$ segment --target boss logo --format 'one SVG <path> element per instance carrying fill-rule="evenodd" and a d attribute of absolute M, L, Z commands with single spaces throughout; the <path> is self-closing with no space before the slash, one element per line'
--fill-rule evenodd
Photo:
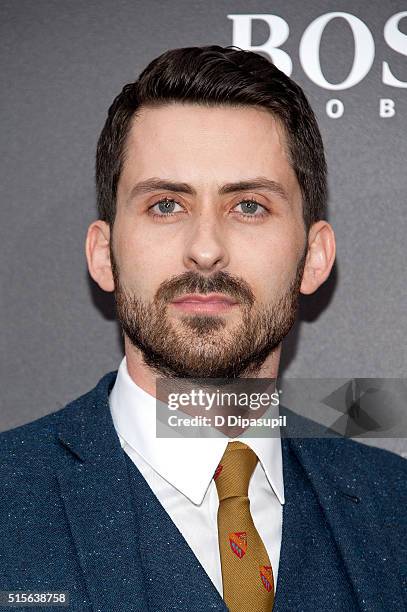
<path fill-rule="evenodd" d="M 299 47 L 299 58 L 303 71 L 312 82 L 323 89 L 340 91 L 348 89 L 360 83 L 370 71 L 375 57 L 375 42 L 369 29 L 363 21 L 350 13 L 340 12 L 330 12 L 320 16 L 310 23 L 302 35 Z M 230 14 L 226 16 L 233 21 L 233 44 L 243 49 L 266 53 L 277 67 L 289 76 L 292 72 L 292 62 L 288 53 L 280 48 L 289 38 L 289 24 L 278 15 L 262 14 Z M 354 38 L 354 53 L 352 65 L 348 74 L 340 83 L 330 83 L 322 72 L 320 58 L 320 44 L 322 35 L 327 25 L 335 18 L 342 18 L 348 24 Z M 407 35 L 400 30 L 400 21 L 407 16 L 407 10 L 391 16 L 384 25 L 383 36 L 386 43 L 392 50 L 407 57 Z M 383 61 L 381 75 L 383 84 L 394 88 L 407 88 L 407 82 L 400 79 L 394 74 L 388 62 Z M 263 20 L 268 26 L 270 34 L 266 42 L 261 45 L 252 45 L 252 28 L 254 20 Z M 326 106 L 327 115 L 334 118 L 342 116 L 344 109 L 344 103 L 338 99 L 330 99 Z M 379 113 L 381 117 L 392 117 L 396 112 L 394 100 L 381 98 L 379 102 Z"/>

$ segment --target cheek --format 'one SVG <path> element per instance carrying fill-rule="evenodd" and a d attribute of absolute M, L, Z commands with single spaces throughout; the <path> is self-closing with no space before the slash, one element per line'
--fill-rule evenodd
<path fill-rule="evenodd" d="M 235 274 L 242 277 L 250 284 L 258 299 L 268 301 L 274 295 L 283 293 L 291 282 L 296 272 L 300 254 L 303 237 L 298 235 L 294 230 L 287 231 L 269 232 L 258 239 L 243 246 L 241 242 L 234 246 L 234 256 L 232 255 L 231 260 Z"/>
<path fill-rule="evenodd" d="M 170 249 L 164 245 L 160 248 L 143 232 L 136 233 L 128 231 L 119 233 L 119 230 L 114 238 L 114 249 L 120 272 L 120 278 L 123 285 L 129 290 L 137 292 L 137 294 L 146 298 L 152 298 L 157 290 L 160 284 L 174 273 L 174 266 L 171 260 L 171 256 Z"/>

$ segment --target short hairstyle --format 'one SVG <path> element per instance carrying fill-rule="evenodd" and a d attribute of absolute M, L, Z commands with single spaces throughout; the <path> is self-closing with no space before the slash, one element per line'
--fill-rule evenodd
<path fill-rule="evenodd" d="M 99 218 L 113 226 L 116 212 L 117 187 L 124 160 L 124 149 L 132 118 L 140 107 L 163 105 L 174 102 L 186 102 L 209 106 L 251 106 L 267 109 L 283 126 L 286 136 L 289 161 L 295 172 L 302 194 L 304 223 L 307 231 L 312 224 L 323 217 L 327 198 L 327 172 L 323 144 L 316 118 L 301 88 L 271 62 L 260 54 L 232 47 L 212 46 L 190 47 L 168 50 L 150 62 L 140 75 L 137 81 L 125 85 L 110 107 L 106 121 L 98 140 L 96 158 L 96 180 L 97 202 Z"/>

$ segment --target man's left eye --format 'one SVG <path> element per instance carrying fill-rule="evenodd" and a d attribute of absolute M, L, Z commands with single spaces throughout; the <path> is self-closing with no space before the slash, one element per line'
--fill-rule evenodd
<path fill-rule="evenodd" d="M 267 213 L 266 209 L 260 204 L 255 200 L 249 199 L 247 200 L 243 200 L 234 207 L 235 209 L 239 206 L 243 207 L 242 208 L 241 213 L 252 216 L 260 216 Z"/>

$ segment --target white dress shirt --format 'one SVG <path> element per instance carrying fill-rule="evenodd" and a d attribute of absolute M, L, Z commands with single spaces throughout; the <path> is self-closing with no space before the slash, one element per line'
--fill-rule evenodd
<path fill-rule="evenodd" d="M 201 438 L 156 438 L 156 398 L 143 390 L 129 376 L 125 356 L 119 367 L 116 381 L 109 397 L 112 419 L 122 447 L 137 467 L 160 502 L 185 539 L 222 597 L 222 585 L 221 566 L 217 530 L 218 495 L 213 475 L 230 439 L 225 436 Z M 276 585 L 281 544 L 282 526 L 282 506 L 284 499 L 281 442 L 280 436 L 265 438 L 247 437 L 248 429 L 243 437 L 236 438 L 251 447 L 259 459 L 249 484 L 250 508 L 254 523 L 263 541 L 269 556 Z"/>

